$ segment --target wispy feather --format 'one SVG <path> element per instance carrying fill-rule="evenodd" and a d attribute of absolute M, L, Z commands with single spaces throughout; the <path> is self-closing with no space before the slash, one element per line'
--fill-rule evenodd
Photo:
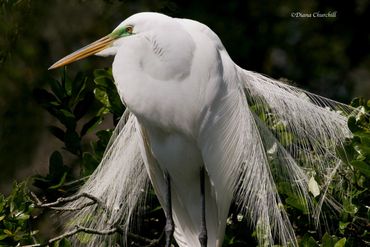
<path fill-rule="evenodd" d="M 203 152 L 213 153 L 214 143 L 218 142 L 225 154 L 213 156 L 212 160 L 205 157 L 205 163 L 219 168 L 218 173 L 213 174 L 216 169 L 208 170 L 215 186 L 222 186 L 231 192 L 224 195 L 217 195 L 220 203 L 228 203 L 226 196 L 234 195 L 234 200 L 240 208 L 240 212 L 249 216 L 251 224 L 256 227 L 259 240 L 272 244 L 276 238 L 285 246 L 289 244 L 297 247 L 297 240 L 278 192 L 277 183 L 286 182 L 301 199 L 302 203 L 318 218 L 322 203 L 331 198 L 326 196 L 326 189 L 335 171 L 340 167 L 341 163 L 335 152 L 337 146 L 342 144 L 345 138 L 350 136 L 345 115 L 354 110 L 347 106 L 304 91 L 254 72 L 238 69 L 240 81 L 231 85 L 235 90 L 224 99 L 227 104 L 219 109 L 220 119 L 200 135 L 200 144 L 210 147 Z M 115 130 L 101 164 L 81 189 L 80 192 L 90 193 L 101 200 L 105 207 L 95 205 L 86 208 L 72 215 L 69 225 L 80 225 L 96 229 L 106 229 L 117 223 L 128 232 L 133 217 L 144 201 L 149 180 L 140 146 L 143 137 L 134 114 L 126 113 L 130 117 L 123 117 Z M 308 184 L 314 170 L 314 181 L 319 181 L 319 203 L 312 203 L 313 196 Z M 101 236 L 89 237 L 88 246 L 100 246 L 103 242 L 112 243 L 115 237 Z M 215 140 L 207 138 L 210 131 L 219 131 Z M 87 199 L 82 198 L 68 206 L 76 206 L 85 203 Z M 221 176 L 228 176 L 228 180 L 223 180 Z M 80 240 L 75 239 L 75 247 Z M 220 181 L 226 181 L 223 185 Z"/>

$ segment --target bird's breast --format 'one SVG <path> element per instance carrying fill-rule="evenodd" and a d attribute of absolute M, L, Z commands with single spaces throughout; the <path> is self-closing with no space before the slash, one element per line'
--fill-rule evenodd
<path fill-rule="evenodd" d="M 151 125 L 161 129 L 167 132 L 181 132 L 187 135 L 195 135 L 194 131 L 196 127 L 202 106 L 199 98 L 196 92 L 196 89 L 185 83 L 175 83 L 166 81 L 140 80 L 136 77 L 127 76 L 125 81 L 118 80 L 118 90 L 121 97 L 127 106 L 144 125 Z"/>

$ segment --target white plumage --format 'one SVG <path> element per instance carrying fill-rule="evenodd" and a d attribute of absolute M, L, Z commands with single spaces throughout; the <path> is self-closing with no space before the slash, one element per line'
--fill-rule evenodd
<path fill-rule="evenodd" d="M 232 61 L 216 34 L 203 24 L 192 20 L 172 18 L 158 13 L 139 13 L 128 18 L 113 31 L 109 45 L 100 48 L 98 55 L 114 55 L 113 74 L 119 94 L 130 112 L 127 122 L 122 118 L 100 165 L 81 190 L 97 197 L 104 203 L 104 210 L 98 205 L 85 208 L 73 216 L 73 223 L 99 229 L 104 229 L 119 221 L 128 232 L 131 222 L 144 199 L 150 181 L 163 207 L 167 206 L 165 201 L 166 185 L 164 173 L 168 171 L 171 181 L 172 209 L 175 226 L 175 238 L 180 247 L 200 247 L 199 238 L 201 216 L 199 168 L 204 167 L 206 172 L 205 184 L 206 214 L 209 247 L 218 247 L 222 245 L 229 208 L 233 199 L 240 206 L 240 212 L 248 216 L 252 225 L 257 226 L 257 235 L 271 244 L 276 240 L 285 246 L 289 243 L 297 247 L 296 237 L 277 192 L 276 182 L 288 182 L 316 216 L 321 208 L 313 207 L 309 185 L 310 173 L 315 170 L 319 181 L 324 181 L 320 186 L 321 205 L 326 201 L 325 190 L 332 176 L 341 164 L 334 151 L 350 134 L 346 124 L 346 118 L 335 110 L 346 112 L 352 110 L 346 106 L 317 96 L 254 72 L 241 69 Z M 53 66 L 59 66 L 80 58 L 77 54 L 84 52 L 89 46 L 80 50 Z M 106 237 L 98 236 L 91 239 L 88 246 L 101 246 L 102 241 L 111 241 Z M 81 199 L 70 206 L 80 205 L 86 199 Z"/>

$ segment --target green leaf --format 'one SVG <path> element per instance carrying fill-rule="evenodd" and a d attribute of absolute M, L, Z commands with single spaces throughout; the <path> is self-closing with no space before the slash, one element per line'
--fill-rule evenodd
<path fill-rule="evenodd" d="M 364 162 L 364 161 L 359 160 L 355 160 L 351 162 L 351 165 L 358 169 L 360 172 L 369 178 L 370 178 L 370 165 Z"/>
<path fill-rule="evenodd" d="M 64 172 L 64 173 L 59 182 L 59 183 L 53 186 L 48 187 L 51 189 L 56 189 L 61 187 L 65 182 L 67 176 L 67 172 Z"/>
<path fill-rule="evenodd" d="M 81 130 L 80 135 L 83 136 L 90 130 L 95 126 L 97 125 L 95 124 L 101 123 L 101 117 L 95 116 L 97 117 L 94 117 L 88 121 L 88 122 L 84 124 Z"/>
<path fill-rule="evenodd" d="M 346 242 L 346 238 L 343 238 L 341 239 L 337 242 L 335 243 L 334 247 L 344 247 Z"/>
<path fill-rule="evenodd" d="M 308 214 L 309 212 L 307 207 L 305 203 L 302 199 L 297 196 L 298 197 L 294 197 L 290 196 L 285 200 L 286 204 L 287 204 L 292 207 L 299 210 L 304 214 Z"/>
<path fill-rule="evenodd" d="M 100 77 L 96 77 L 95 76 L 94 81 L 97 87 L 101 89 L 105 89 L 105 90 L 111 87 L 112 81 L 108 78 L 104 76 L 98 76 Z"/>
<path fill-rule="evenodd" d="M 110 104 L 109 99 L 107 94 L 104 90 L 97 88 L 94 91 L 94 92 L 96 99 L 102 103 L 104 107 L 109 108 L 110 108 Z"/>
<path fill-rule="evenodd" d="M 43 177 L 39 175 L 37 175 L 33 177 L 33 186 L 34 186 L 42 190 L 47 190 L 50 186 L 51 182 L 52 182 L 50 178 L 46 177 Z"/>
<path fill-rule="evenodd" d="M 358 212 L 358 208 L 357 206 L 353 204 L 351 200 L 348 199 L 343 201 L 343 210 L 347 213 L 348 213 L 353 216 L 354 215 Z"/>
<path fill-rule="evenodd" d="M 350 116 L 348 119 L 348 123 L 347 123 L 350 130 L 352 130 L 350 131 L 354 133 L 360 130 L 361 129 L 357 126 L 357 122 L 355 117 L 354 116 Z"/>
<path fill-rule="evenodd" d="M 64 73 L 63 82 L 62 80 L 62 85 L 64 89 L 64 92 L 66 96 L 71 96 L 72 94 L 72 89 L 73 81 L 65 74 Z"/>
<path fill-rule="evenodd" d="M 299 244 L 300 247 L 318 247 L 320 246 L 316 243 L 315 239 L 307 234 L 305 234 Z"/>
<path fill-rule="evenodd" d="M 327 233 L 326 232 L 322 238 L 322 242 L 321 247 L 333 247 L 335 242 L 335 240 Z"/>
<path fill-rule="evenodd" d="M 125 109 L 119 96 L 115 89 L 113 90 L 115 91 L 107 91 L 109 100 L 110 101 L 111 109 L 110 107 L 111 112 L 117 116 L 122 116 L 124 109 Z M 292 140 L 291 136 L 289 136 L 285 139 L 288 144 L 289 141 L 289 145 Z"/>
<path fill-rule="evenodd" d="M 357 154 L 356 150 L 354 149 L 352 145 L 347 143 L 343 146 L 338 146 L 336 149 L 336 153 L 339 158 L 347 164 L 352 160 L 354 159 L 356 154 Z"/>
<path fill-rule="evenodd" d="M 3 231 L 6 235 L 10 236 L 14 235 L 13 234 L 10 230 L 6 229 L 3 230 Z"/>
<path fill-rule="evenodd" d="M 91 174 L 96 168 L 99 164 L 99 160 L 96 159 L 92 154 L 88 153 L 84 153 L 83 156 L 83 172 L 83 176 L 87 176 Z"/>
<path fill-rule="evenodd" d="M 5 221 L 3 222 L 5 229 L 9 229 L 13 228 L 13 227 L 12 223 L 8 221 Z M 12 209 L 11 212 L 13 211 Z"/>
<path fill-rule="evenodd" d="M 72 247 L 72 246 L 71 242 L 67 239 L 63 238 L 63 239 L 58 241 L 54 243 L 53 247 Z"/>
<path fill-rule="evenodd" d="M 360 136 L 361 140 L 361 143 L 366 146 L 369 147 L 370 145 L 370 134 L 368 133 L 364 133 Z"/>
<path fill-rule="evenodd" d="M 288 196 L 292 196 L 294 197 L 295 195 L 290 184 L 286 182 L 280 182 L 279 184 L 278 182 L 278 187 L 279 193 L 281 193 Z"/>
<path fill-rule="evenodd" d="M 81 101 L 79 101 L 74 109 L 73 113 L 77 120 L 81 119 L 88 111 L 93 103 L 95 99 L 94 94 L 92 93 L 87 93 Z"/>
<path fill-rule="evenodd" d="M 1 193 L 0 196 L 0 212 L 2 212 L 4 208 L 6 201 L 5 203 L 5 199 L 3 195 Z"/>
<path fill-rule="evenodd" d="M 111 72 L 111 70 L 98 70 L 94 72 L 94 81 L 96 85 L 96 89 L 94 92 L 97 99 L 116 116 L 120 116 L 122 115 L 124 111 L 124 107 L 122 103 L 116 88 L 114 82 Z"/>
<path fill-rule="evenodd" d="M 150 211 L 151 213 L 156 212 L 162 210 L 162 207 L 160 206 L 158 206 L 154 208 Z"/>
<path fill-rule="evenodd" d="M 49 83 L 51 87 L 52 92 L 55 94 L 58 99 L 62 101 L 65 96 L 66 96 L 65 91 L 59 81 L 53 79 L 49 81 Z"/>
<path fill-rule="evenodd" d="M 8 235 L 4 234 L 0 234 L 0 241 L 5 239 L 9 237 Z M 0 246 L 1 246 L 1 245 L 0 244 Z"/>
<path fill-rule="evenodd" d="M 361 98 L 357 97 L 353 99 L 352 100 L 350 104 L 351 106 L 356 108 L 356 107 L 360 106 L 360 99 Z"/>
<path fill-rule="evenodd" d="M 94 70 L 94 74 L 93 72 L 95 78 L 101 76 L 108 77 L 112 78 L 113 77 L 112 73 L 112 69 L 98 69 Z"/>
<path fill-rule="evenodd" d="M 84 89 L 86 86 L 86 82 L 87 78 L 83 73 L 79 72 L 76 76 L 71 86 L 71 94 L 73 98 L 78 98 L 80 94 Z"/>
<path fill-rule="evenodd" d="M 57 117 L 60 122 L 68 129 L 75 129 L 76 125 L 76 120 L 74 115 L 68 110 L 63 109 L 59 110 L 54 109 L 50 109 L 50 111 L 49 111 L 53 116 Z"/>
<path fill-rule="evenodd" d="M 67 118 L 75 118 L 74 114 L 71 112 L 67 110 L 63 109 L 61 109 L 60 112 Z"/>
<path fill-rule="evenodd" d="M 33 92 L 34 97 L 37 102 L 42 105 L 50 104 L 50 103 L 54 102 L 58 102 L 57 98 L 55 96 L 44 89 L 35 89 Z"/>
<path fill-rule="evenodd" d="M 30 217 L 30 215 L 26 213 L 21 213 L 16 215 L 16 219 L 19 220 L 24 221 L 29 219 Z"/>
<path fill-rule="evenodd" d="M 108 144 L 112 134 L 112 130 L 100 130 L 102 131 L 98 131 L 96 134 L 99 139 L 94 146 L 94 153 L 102 159 L 101 158 Z"/>
<path fill-rule="evenodd" d="M 21 182 L 23 183 L 14 183 L 13 189 L 12 192 L 7 199 L 9 201 L 10 211 L 13 215 L 14 214 L 20 211 L 21 211 L 25 208 L 26 208 L 28 204 L 26 203 L 28 198 L 27 193 L 28 191 L 26 186 L 27 186 L 26 182 Z M 11 229 L 11 227 L 7 227 L 5 228 Z"/>
<path fill-rule="evenodd" d="M 99 139 L 100 142 L 104 143 L 104 145 L 107 145 L 111 137 L 112 133 L 112 131 L 110 130 L 101 130 L 96 133 L 96 135 Z"/>
<path fill-rule="evenodd" d="M 339 224 L 339 230 L 341 234 L 344 234 L 345 232 L 345 230 L 350 223 L 351 222 L 344 222 L 340 221 Z"/>

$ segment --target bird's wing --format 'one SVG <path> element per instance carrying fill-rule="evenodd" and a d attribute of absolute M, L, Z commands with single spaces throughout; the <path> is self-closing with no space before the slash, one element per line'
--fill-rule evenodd
<path fill-rule="evenodd" d="M 216 187 L 222 186 L 215 190 L 234 193 L 236 202 L 240 208 L 252 218 L 252 222 L 256 227 L 259 239 L 273 244 L 274 232 L 283 244 L 297 244 L 292 226 L 282 205 L 277 186 L 289 185 L 292 191 L 302 200 L 302 204 L 309 210 L 315 210 L 317 218 L 323 202 L 329 202 L 326 190 L 335 173 L 342 163 L 336 156 L 336 148 L 342 146 L 346 137 L 350 136 L 345 115 L 354 110 L 347 106 L 304 91 L 256 73 L 231 66 L 232 62 L 226 53 L 221 51 L 224 67 L 224 79 L 228 86 L 228 94 L 220 100 L 217 107 L 213 110 L 213 118 L 208 119 L 200 135 L 200 146 L 204 147 L 202 152 L 208 172 Z M 314 209 L 313 196 L 317 196 L 318 207 Z M 314 179 L 314 184 L 309 185 L 310 178 Z"/>
<path fill-rule="evenodd" d="M 213 188 L 217 203 L 219 220 L 226 220 L 232 198 L 236 196 L 236 201 L 240 208 L 250 216 L 253 224 L 258 226 L 257 231 L 259 238 L 263 238 L 273 242 L 273 232 L 279 234 L 282 244 L 296 243 L 293 229 L 284 210 L 280 208 L 281 202 L 276 191 L 276 187 L 267 155 L 267 149 L 263 141 L 264 137 L 260 130 L 260 123 L 255 120 L 255 115 L 251 110 L 244 91 L 244 76 L 230 58 L 218 37 L 206 25 L 190 20 L 181 20 L 193 32 L 199 31 L 216 45 L 221 59 L 223 81 L 219 95 L 204 115 L 199 134 L 198 140 L 207 173 Z M 220 222 L 218 237 L 224 235 L 225 222 Z"/>
<path fill-rule="evenodd" d="M 126 117 L 122 117 L 115 130 L 101 162 L 98 167 L 80 190 L 79 194 L 86 193 L 91 195 L 98 199 L 99 203 L 84 208 L 66 215 L 67 228 L 74 229 L 75 225 L 91 228 L 97 230 L 107 230 L 119 223 L 126 232 L 128 228 L 145 198 L 149 180 L 140 151 L 137 125 L 135 116 L 129 113 L 123 114 L 128 118 L 126 123 Z M 113 243 L 115 236 L 104 236 L 94 235 L 88 237 L 88 246 L 103 246 L 103 243 Z M 91 201 L 89 199 L 82 197 L 77 200 L 67 206 L 77 208 Z M 73 239 L 74 243 L 73 246 L 81 246 L 81 236 Z"/>
<path fill-rule="evenodd" d="M 336 157 L 336 148 L 342 146 L 346 137 L 350 136 L 345 115 L 354 110 L 347 106 L 307 92 L 254 72 L 244 70 L 235 65 L 228 55 L 220 40 L 206 25 L 190 20 L 180 20 L 193 32 L 197 31 L 206 36 L 216 44 L 222 60 L 223 76 L 225 84 L 225 95 L 218 100 L 208 112 L 200 130 L 199 143 L 206 168 L 214 188 L 220 209 L 228 207 L 230 195 L 234 194 L 236 202 L 241 209 L 251 217 L 253 223 L 256 227 L 259 239 L 267 241 L 272 244 L 274 232 L 285 246 L 289 243 L 297 245 L 293 229 L 281 202 L 278 192 L 278 187 L 287 185 L 301 200 L 308 210 L 315 210 L 316 221 L 318 219 L 322 203 L 331 201 L 326 193 L 328 186 L 342 162 Z M 318 207 L 313 208 L 312 195 L 316 196 Z M 219 212 L 220 218 L 225 213 Z"/>
<path fill-rule="evenodd" d="M 257 123 L 245 97 L 244 92 L 238 84 L 242 78 L 237 73 L 231 60 L 227 60 L 226 54 L 224 54 L 224 77 L 227 84 L 227 94 L 215 104 L 200 134 L 199 141 L 205 165 L 215 192 L 219 205 L 224 211 L 218 213 L 223 215 L 228 213 L 230 202 L 229 198 L 236 195 L 236 203 L 248 213 L 252 220 L 253 224 L 258 225 L 258 235 L 263 236 L 273 242 L 273 232 L 278 232 L 284 245 L 290 242 L 295 243 L 294 233 L 286 214 L 279 206 L 281 202 L 277 193 L 269 162 L 267 158 L 267 151 L 262 141 L 262 137 Z"/>
<path fill-rule="evenodd" d="M 293 193 L 300 197 L 307 210 L 313 210 L 317 221 L 319 216 L 322 202 L 331 202 L 325 191 L 342 162 L 336 155 L 337 148 L 342 146 L 345 139 L 351 135 L 348 128 L 346 115 L 355 110 L 350 107 L 301 90 L 257 73 L 244 70 L 239 70 L 242 86 L 245 96 L 245 103 L 251 111 L 253 125 L 252 142 L 258 152 L 246 154 L 246 161 L 253 159 L 257 160 L 256 165 L 265 163 L 266 174 L 255 177 L 255 172 L 250 173 L 247 167 L 242 173 L 243 179 L 237 194 L 238 200 L 248 209 L 262 209 L 269 213 L 264 217 L 264 221 L 275 223 L 269 225 L 276 226 L 281 239 L 291 241 L 291 227 L 281 222 L 286 216 L 279 206 L 280 200 L 278 194 L 270 191 L 267 197 L 274 198 L 274 205 L 266 201 L 268 208 L 250 201 L 258 195 L 253 195 L 254 185 L 250 180 L 257 182 L 261 180 L 260 187 L 270 184 L 272 191 L 276 191 L 278 186 L 288 185 Z M 313 196 L 317 196 L 319 206 L 315 208 L 312 202 Z M 314 179 L 314 184 L 310 184 L 310 179 Z M 257 225 L 260 219 L 254 218 Z M 283 217 L 279 219 L 280 210 Z"/>
<path fill-rule="evenodd" d="M 352 112 L 356 110 L 348 106 L 305 91 L 272 79 L 257 73 L 245 70 L 241 70 L 242 76 L 242 81 L 249 107 L 254 111 L 254 118 L 262 120 L 259 125 L 264 125 L 269 132 L 279 141 L 282 146 L 295 160 L 299 160 L 302 167 L 311 172 L 316 171 L 316 176 L 322 181 L 326 181 L 323 176 L 328 176 L 328 172 L 334 170 L 340 160 L 336 156 L 336 149 L 344 142 L 345 138 L 351 136 L 350 132 L 347 126 L 347 116 Z"/>

